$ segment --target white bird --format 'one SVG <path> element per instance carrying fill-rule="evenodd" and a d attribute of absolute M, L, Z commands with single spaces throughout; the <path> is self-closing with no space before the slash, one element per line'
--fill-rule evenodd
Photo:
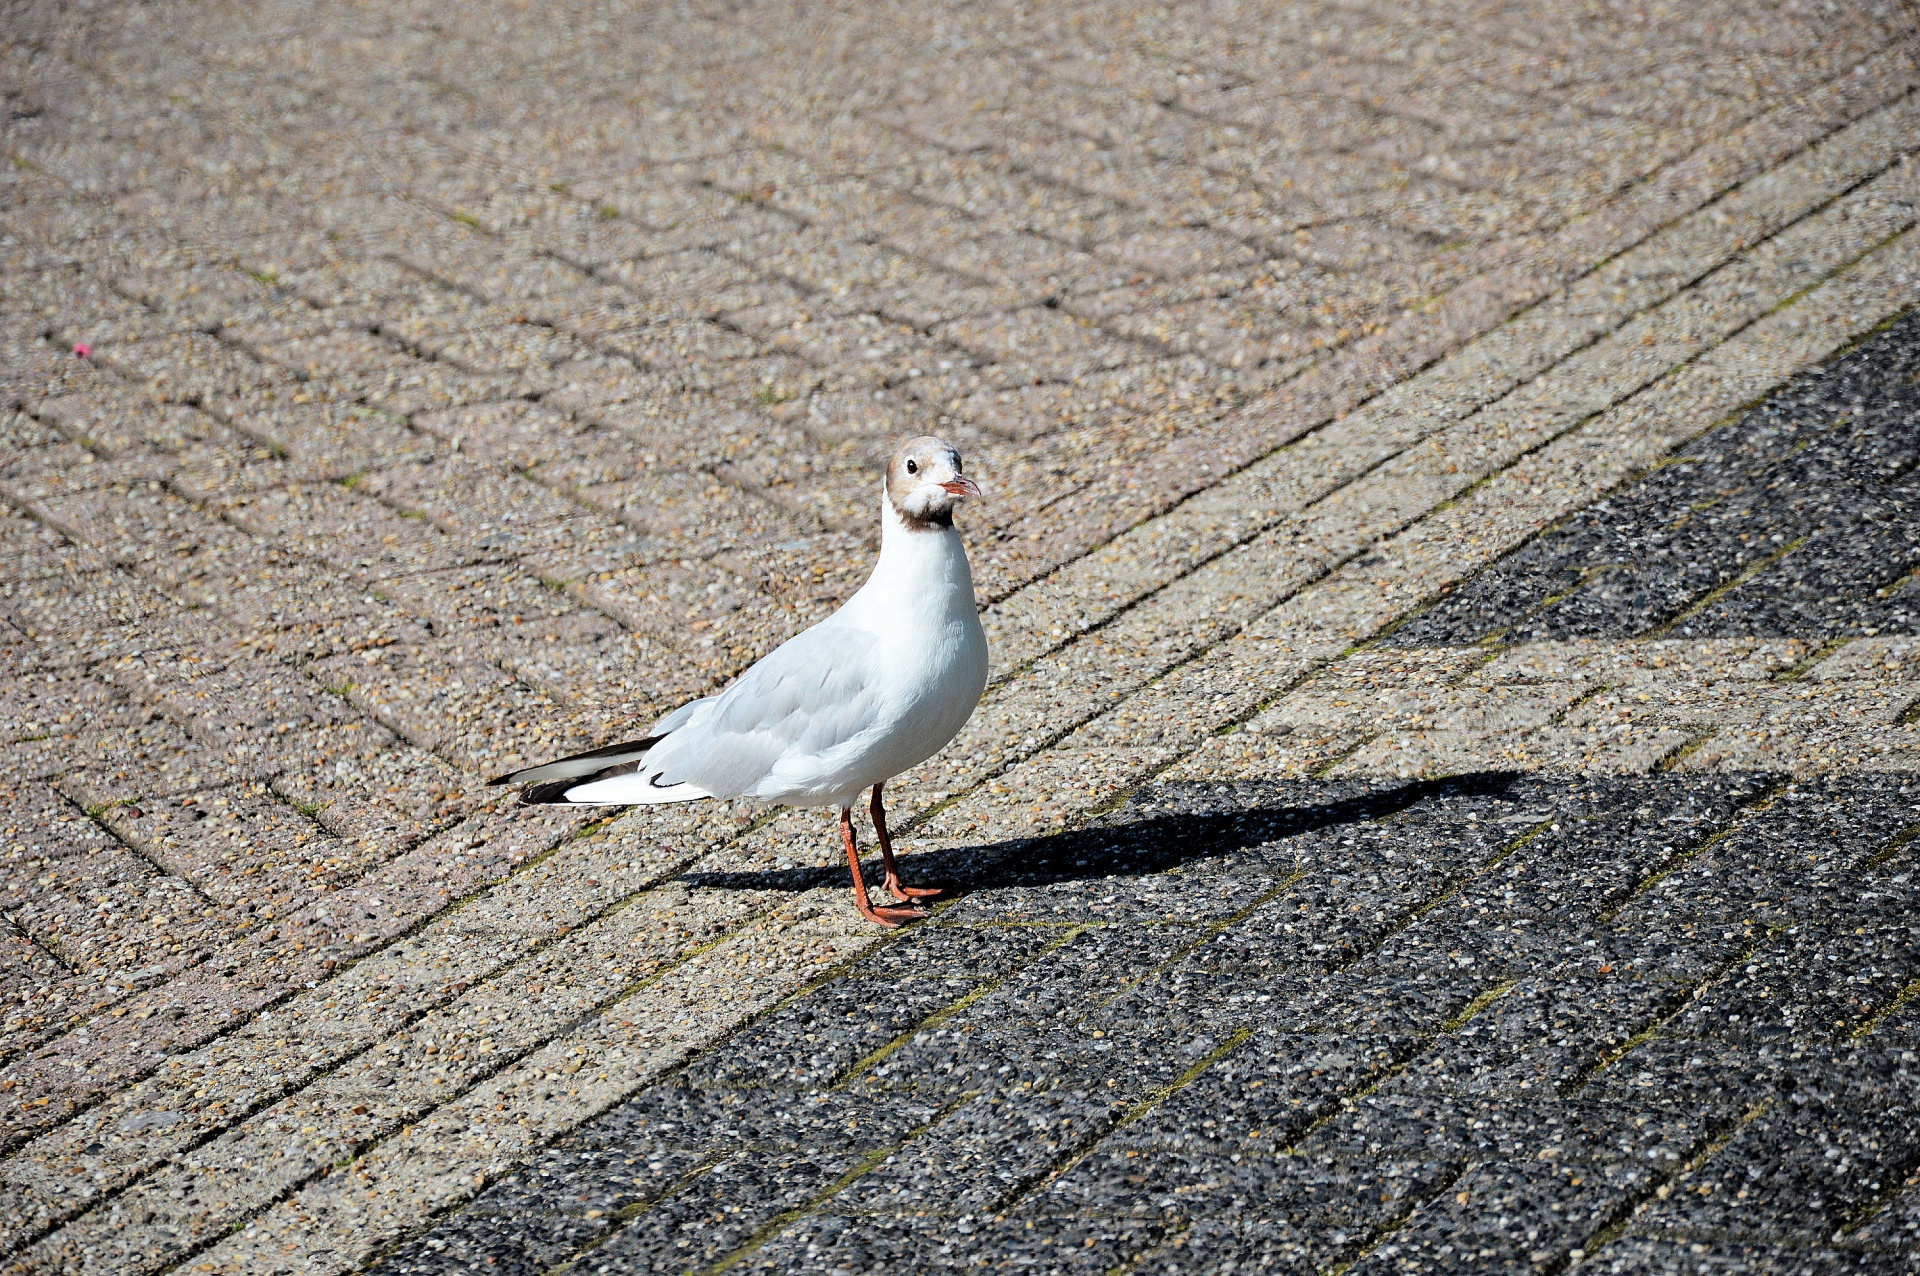
<path fill-rule="evenodd" d="M 525 785 L 522 801 L 531 804 L 624 805 L 735 797 L 805 807 L 837 806 L 858 911 L 888 927 L 927 914 L 912 901 L 940 895 L 940 888 L 908 887 L 900 881 L 887 830 L 882 795 L 883 783 L 939 752 L 960 731 L 979 701 L 988 677 L 988 645 L 974 603 L 970 565 L 952 514 L 962 498 L 980 496 L 956 449 L 938 438 L 920 437 L 903 444 L 890 461 L 883 485 L 881 552 L 869 580 L 836 613 L 778 647 L 718 694 L 689 702 L 659 719 L 642 739 L 605 747 L 498 777 L 490 783 Z M 885 886 L 904 906 L 874 907 L 863 876 L 851 815 L 852 803 L 871 786 L 871 816 L 886 868 Z"/>

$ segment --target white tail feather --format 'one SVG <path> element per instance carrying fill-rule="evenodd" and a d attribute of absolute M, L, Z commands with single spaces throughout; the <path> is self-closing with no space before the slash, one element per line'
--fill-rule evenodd
<path fill-rule="evenodd" d="M 681 783 L 665 786 L 652 785 L 648 776 L 640 773 L 629 773 L 567 789 L 563 797 L 568 804 L 591 805 L 644 805 L 674 803 L 709 798 L 710 794 L 690 784 Z"/>

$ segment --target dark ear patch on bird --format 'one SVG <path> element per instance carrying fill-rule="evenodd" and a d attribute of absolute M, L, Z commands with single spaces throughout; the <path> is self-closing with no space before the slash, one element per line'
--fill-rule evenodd
<path fill-rule="evenodd" d="M 943 440 L 930 436 L 922 436 L 907 441 L 896 451 L 887 468 L 885 490 L 890 505 L 908 530 L 919 531 L 943 530 L 953 527 L 952 503 L 941 501 L 929 504 L 921 488 L 941 472 L 959 473 L 961 462 L 958 452 Z"/>

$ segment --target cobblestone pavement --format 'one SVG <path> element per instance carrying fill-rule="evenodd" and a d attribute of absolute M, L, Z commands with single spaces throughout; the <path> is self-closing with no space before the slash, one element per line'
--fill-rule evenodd
<path fill-rule="evenodd" d="M 4 3 L 0 5 L 0 724 L 0 1263 L 21 1274 L 863 1271 L 1002 1266 L 1061 1272 L 1911 1272 L 1920 1250 L 1920 913 L 1912 874 L 1920 815 L 1920 188 L 1920 17 L 1899 1 L 1749 4 L 856 5 Z M 731 808 L 562 813 L 505 808 L 484 775 L 608 738 L 728 677 L 851 591 L 872 549 L 877 455 L 920 431 L 955 439 L 990 497 L 968 524 L 996 678 L 961 740 L 888 793 L 914 868 L 962 888 L 927 924 L 883 935 L 852 917 L 821 815 Z"/>

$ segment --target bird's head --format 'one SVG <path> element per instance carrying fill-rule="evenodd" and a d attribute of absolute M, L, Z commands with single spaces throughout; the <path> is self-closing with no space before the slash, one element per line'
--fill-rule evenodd
<path fill-rule="evenodd" d="M 962 474 L 962 460 L 956 448 L 936 437 L 922 436 L 908 441 L 897 450 L 888 466 L 885 485 L 886 498 L 906 526 L 916 530 L 951 527 L 954 509 L 963 498 L 981 496 L 977 484 Z"/>

